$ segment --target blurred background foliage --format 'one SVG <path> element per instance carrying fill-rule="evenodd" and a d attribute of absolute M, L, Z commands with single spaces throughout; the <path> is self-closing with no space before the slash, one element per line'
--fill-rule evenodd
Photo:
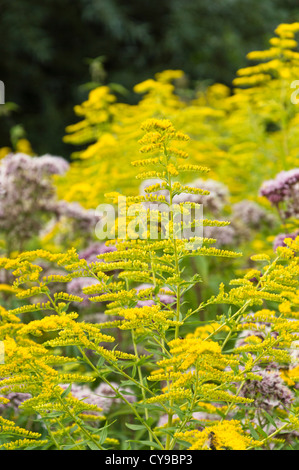
<path fill-rule="evenodd" d="M 183 69 L 188 79 L 187 87 L 194 88 L 200 83 L 209 85 L 218 82 L 230 85 L 237 69 L 246 65 L 246 54 L 250 51 L 264 48 L 278 23 L 299 21 L 299 0 L 215 0 L 211 3 L 204 0 L 130 0 L 1 0 L 0 5 L 1 26 L 0 31 L 0 79 L 4 81 L 6 88 L 6 102 L 15 102 L 1 115 L 0 146 L 12 145 L 11 129 L 20 129 L 25 122 L 23 131 L 37 154 L 52 153 L 68 158 L 73 149 L 62 140 L 67 125 L 74 120 L 73 106 L 85 100 L 90 89 L 99 84 L 115 83 L 114 88 L 120 100 L 133 104 L 139 97 L 132 92 L 132 86 L 165 69 Z"/>

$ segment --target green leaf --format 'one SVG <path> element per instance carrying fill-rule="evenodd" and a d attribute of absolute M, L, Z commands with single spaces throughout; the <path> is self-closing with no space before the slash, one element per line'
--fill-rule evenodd
<path fill-rule="evenodd" d="M 108 427 L 110 427 L 110 425 L 106 425 L 106 426 L 102 428 L 102 431 L 100 435 L 99 443 L 102 444 L 104 443 L 107 437 L 108 433 Z"/>
<path fill-rule="evenodd" d="M 134 364 L 132 368 L 131 374 L 132 378 L 135 378 L 137 370 L 136 364 Z"/>
<path fill-rule="evenodd" d="M 96 444 L 91 441 L 89 441 L 88 440 L 87 445 L 91 450 L 100 450 L 100 449 Z"/>
<path fill-rule="evenodd" d="M 248 423 L 248 426 L 251 433 L 254 438 L 254 439 L 259 440 L 260 440 L 260 436 L 259 435 L 254 428 L 251 423 Z"/>
<path fill-rule="evenodd" d="M 277 429 L 277 425 L 270 414 L 265 411 L 264 410 L 264 414 L 268 421 Z"/>
<path fill-rule="evenodd" d="M 35 419 L 35 421 L 51 420 L 51 419 L 59 417 L 64 415 L 65 413 L 62 411 L 58 411 L 56 412 L 51 412 L 46 415 L 48 416 L 42 416 L 44 417 Z"/>
<path fill-rule="evenodd" d="M 155 441 L 143 440 L 141 441 L 131 440 L 126 442 L 137 442 L 138 444 L 142 444 L 147 446 L 152 447 L 159 450 L 163 450 L 161 446 L 156 442 Z"/>
<path fill-rule="evenodd" d="M 259 426 L 257 426 L 257 429 L 260 434 L 260 436 L 264 437 L 262 438 L 267 438 L 268 436 L 266 432 Z"/>
<path fill-rule="evenodd" d="M 155 441 L 143 440 L 145 441 L 140 441 L 141 444 L 147 445 L 156 449 L 160 449 L 161 451 L 161 446 L 157 443 Z"/>
<path fill-rule="evenodd" d="M 130 429 L 135 431 L 143 429 L 142 430 L 146 429 L 145 428 L 145 426 L 141 424 L 140 425 L 138 424 L 133 424 L 125 423 L 126 427 Z"/>
<path fill-rule="evenodd" d="M 153 417 L 149 417 L 146 421 L 146 424 L 150 427 L 151 427 L 154 421 L 155 421 Z"/>
<path fill-rule="evenodd" d="M 61 395 L 61 398 L 63 398 L 67 396 L 70 392 L 72 387 L 72 383 L 71 385 L 70 383 L 66 390 L 63 391 Z"/>
<path fill-rule="evenodd" d="M 101 367 L 104 363 L 105 362 L 105 358 L 101 356 L 98 361 L 96 366 L 98 370 L 100 367 L 101 369 Z"/>
<path fill-rule="evenodd" d="M 147 403 L 135 403 L 135 406 L 144 409 L 146 408 L 153 411 L 157 411 L 159 412 L 163 411 L 163 407 L 155 404 Z"/>

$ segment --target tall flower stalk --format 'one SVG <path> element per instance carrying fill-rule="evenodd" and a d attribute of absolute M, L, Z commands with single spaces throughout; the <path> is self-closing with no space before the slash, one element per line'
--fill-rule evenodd
<path fill-rule="evenodd" d="M 260 423 L 249 424 L 259 402 L 253 395 L 265 389 L 257 386 L 258 380 L 280 388 L 280 380 L 269 380 L 266 367 L 270 364 L 289 364 L 298 339 L 298 263 L 299 239 L 285 239 L 286 247 L 278 247 L 274 261 L 267 255 L 254 256 L 251 261 L 263 263 L 259 269 L 252 269 L 242 278 L 232 279 L 228 293 L 222 283 L 219 293 L 205 302 L 190 308 L 184 304 L 184 296 L 202 280 L 196 273 L 191 279 L 185 274 L 184 263 L 189 257 L 210 256 L 234 259 L 242 254 L 210 246 L 216 241 L 186 230 L 202 226 L 226 226 L 227 222 L 197 218 L 196 202 L 174 204 L 174 197 L 182 195 L 205 195 L 206 191 L 183 184 L 178 180 L 183 172 L 208 172 L 207 168 L 186 163 L 187 153 L 180 147 L 188 142 L 188 137 L 175 129 L 170 121 L 150 119 L 141 126 L 146 135 L 140 141 L 143 158 L 133 162 L 133 166 L 142 168 L 139 178 L 154 178 L 160 181 L 145 188 L 145 195 L 123 199 L 117 223 L 116 237 L 106 243 L 114 248 L 98 255 L 98 261 L 87 261 L 72 249 L 63 254 L 54 254 L 41 250 L 21 253 L 15 259 L 1 258 L 0 268 L 12 271 L 15 280 L 12 286 L 20 305 L 7 310 L 1 307 L 0 338 L 5 344 L 6 362 L 0 367 L 2 403 L 7 404 L 6 395 L 19 392 L 30 394 L 22 402 L 21 409 L 45 422 L 46 436 L 35 435 L 37 447 L 65 449 L 78 448 L 100 450 L 118 446 L 120 433 L 114 421 L 125 414 L 127 437 L 123 445 L 144 449 L 170 450 L 185 447 L 192 449 L 223 449 L 242 450 L 270 445 L 282 437 L 268 427 L 261 427 L 269 418 L 265 411 L 258 413 Z M 102 384 L 109 387 L 116 403 L 121 402 L 124 410 L 105 415 L 102 407 L 74 396 L 72 384 L 94 387 L 94 394 Z M 292 393 L 282 395 L 287 397 L 283 410 L 278 407 L 276 427 L 292 434 L 299 422 L 299 409 Z M 108 320 L 100 323 L 89 323 L 73 308 L 87 297 L 92 305 L 104 307 Z M 66 293 L 60 286 L 81 278 L 92 278 L 95 282 L 81 289 L 83 296 Z M 294 385 L 299 371 L 296 366 L 284 371 L 284 381 Z M 10 442 L 1 443 L 3 448 L 29 446 L 25 439 L 21 443 L 13 437 Z M 211 305 L 222 305 L 222 314 L 213 319 L 208 316 Z M 241 333 L 251 330 L 242 345 L 237 343 Z M 53 274 L 44 273 L 44 261 L 54 268 Z M 113 201 L 118 202 L 120 194 L 109 194 Z M 198 315 L 205 310 L 205 323 Z"/>

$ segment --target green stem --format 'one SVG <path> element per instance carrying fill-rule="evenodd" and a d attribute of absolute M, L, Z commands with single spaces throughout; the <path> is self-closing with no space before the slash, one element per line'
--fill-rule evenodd
<path fill-rule="evenodd" d="M 279 428 L 271 434 L 262 440 L 259 444 L 259 446 L 263 446 L 268 440 L 272 438 L 279 433 L 288 426 L 291 424 L 289 423 L 285 423 L 284 425 Z M 247 450 L 250 450 L 254 448 L 254 446 L 250 446 L 252 447 L 248 447 Z"/>
<path fill-rule="evenodd" d="M 141 368 L 138 364 L 137 368 L 139 379 L 141 387 L 141 391 L 143 400 L 144 402 L 146 400 L 146 396 L 144 388 L 142 387 L 143 383 L 143 380 Z M 132 340 L 134 348 L 134 352 L 137 359 L 138 361 L 138 352 L 135 337 L 134 330 L 131 331 L 132 336 Z M 148 410 L 149 409 L 145 408 L 145 416 L 147 422 L 149 418 Z M 151 434 L 149 431 L 149 438 L 150 442 L 152 439 Z M 151 447 L 151 450 L 153 450 L 153 447 Z"/>
<path fill-rule="evenodd" d="M 62 450 L 58 442 L 52 432 L 50 428 L 50 427 L 47 426 L 45 422 L 43 423 L 46 428 L 48 432 L 51 437 L 51 438 L 58 450 Z"/>
<path fill-rule="evenodd" d="M 193 410 L 195 406 L 197 398 L 198 386 L 198 370 L 196 370 L 196 378 L 195 387 L 193 395 L 192 400 L 189 411 L 187 412 L 185 417 L 182 423 L 181 424 L 178 432 L 181 432 L 184 428 L 187 423 L 192 416 L 193 414 Z M 176 443 L 176 439 L 174 436 L 170 444 L 170 449 L 171 451 L 174 447 Z"/>
<path fill-rule="evenodd" d="M 56 393 L 55 389 L 53 389 L 53 391 L 57 399 L 60 403 L 65 411 L 73 420 L 82 431 L 99 449 L 100 450 L 104 450 L 100 445 L 99 443 L 95 441 L 88 431 L 82 426 L 80 421 L 77 418 L 70 410 L 68 406 L 64 403 L 64 401 L 59 393 Z M 31 364 L 31 366 L 37 375 L 41 378 L 41 379 L 43 383 L 43 377 L 40 373 L 34 366 L 34 364 Z"/>
<path fill-rule="evenodd" d="M 164 450 L 164 447 L 155 434 L 152 430 L 140 415 L 136 409 L 135 408 L 125 397 L 119 390 L 114 387 L 108 379 L 100 374 L 98 370 L 89 359 L 82 348 L 78 346 L 78 348 L 85 360 L 90 366 L 105 383 L 128 405 L 135 415 L 138 420 L 143 424 L 148 431 L 151 436 L 155 440 L 162 450 Z M 131 377 L 130 380 L 132 380 Z M 137 383 L 139 386 L 138 382 Z"/>
<path fill-rule="evenodd" d="M 99 450 L 105 450 L 81 424 L 80 420 L 78 420 L 76 416 L 70 411 L 68 407 L 64 404 L 63 400 L 60 395 L 56 395 L 61 404 L 67 413 L 74 421 L 81 430 L 86 436 L 89 440 L 90 440 L 97 446 Z"/>

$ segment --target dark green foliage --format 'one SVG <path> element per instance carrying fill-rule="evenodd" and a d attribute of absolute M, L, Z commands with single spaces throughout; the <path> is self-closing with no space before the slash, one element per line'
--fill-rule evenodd
<path fill-rule="evenodd" d="M 118 82 L 131 91 L 133 85 L 164 69 L 179 68 L 185 71 L 192 85 L 197 81 L 206 80 L 210 82 L 219 81 L 230 84 L 236 70 L 246 64 L 244 57 L 248 51 L 263 47 L 278 23 L 298 21 L 299 9 L 297 0 L 215 0 L 211 2 L 204 0 L 131 0 L 37 0 L 1 0 L 0 54 L 1 58 L 0 78 L 6 84 L 6 100 L 15 102 L 20 108 L 5 120 L 0 132 L 0 146 L 9 145 L 9 129 L 16 124 L 23 123 L 29 139 L 38 155 L 47 152 L 69 156 L 70 148 L 62 142 L 65 126 L 74 121 L 73 106 L 83 100 L 87 94 L 89 88 L 81 86 L 87 82 Z M 131 101 L 138 99 L 131 93 L 124 98 Z M 89 60 L 100 57 L 96 63 Z"/>

